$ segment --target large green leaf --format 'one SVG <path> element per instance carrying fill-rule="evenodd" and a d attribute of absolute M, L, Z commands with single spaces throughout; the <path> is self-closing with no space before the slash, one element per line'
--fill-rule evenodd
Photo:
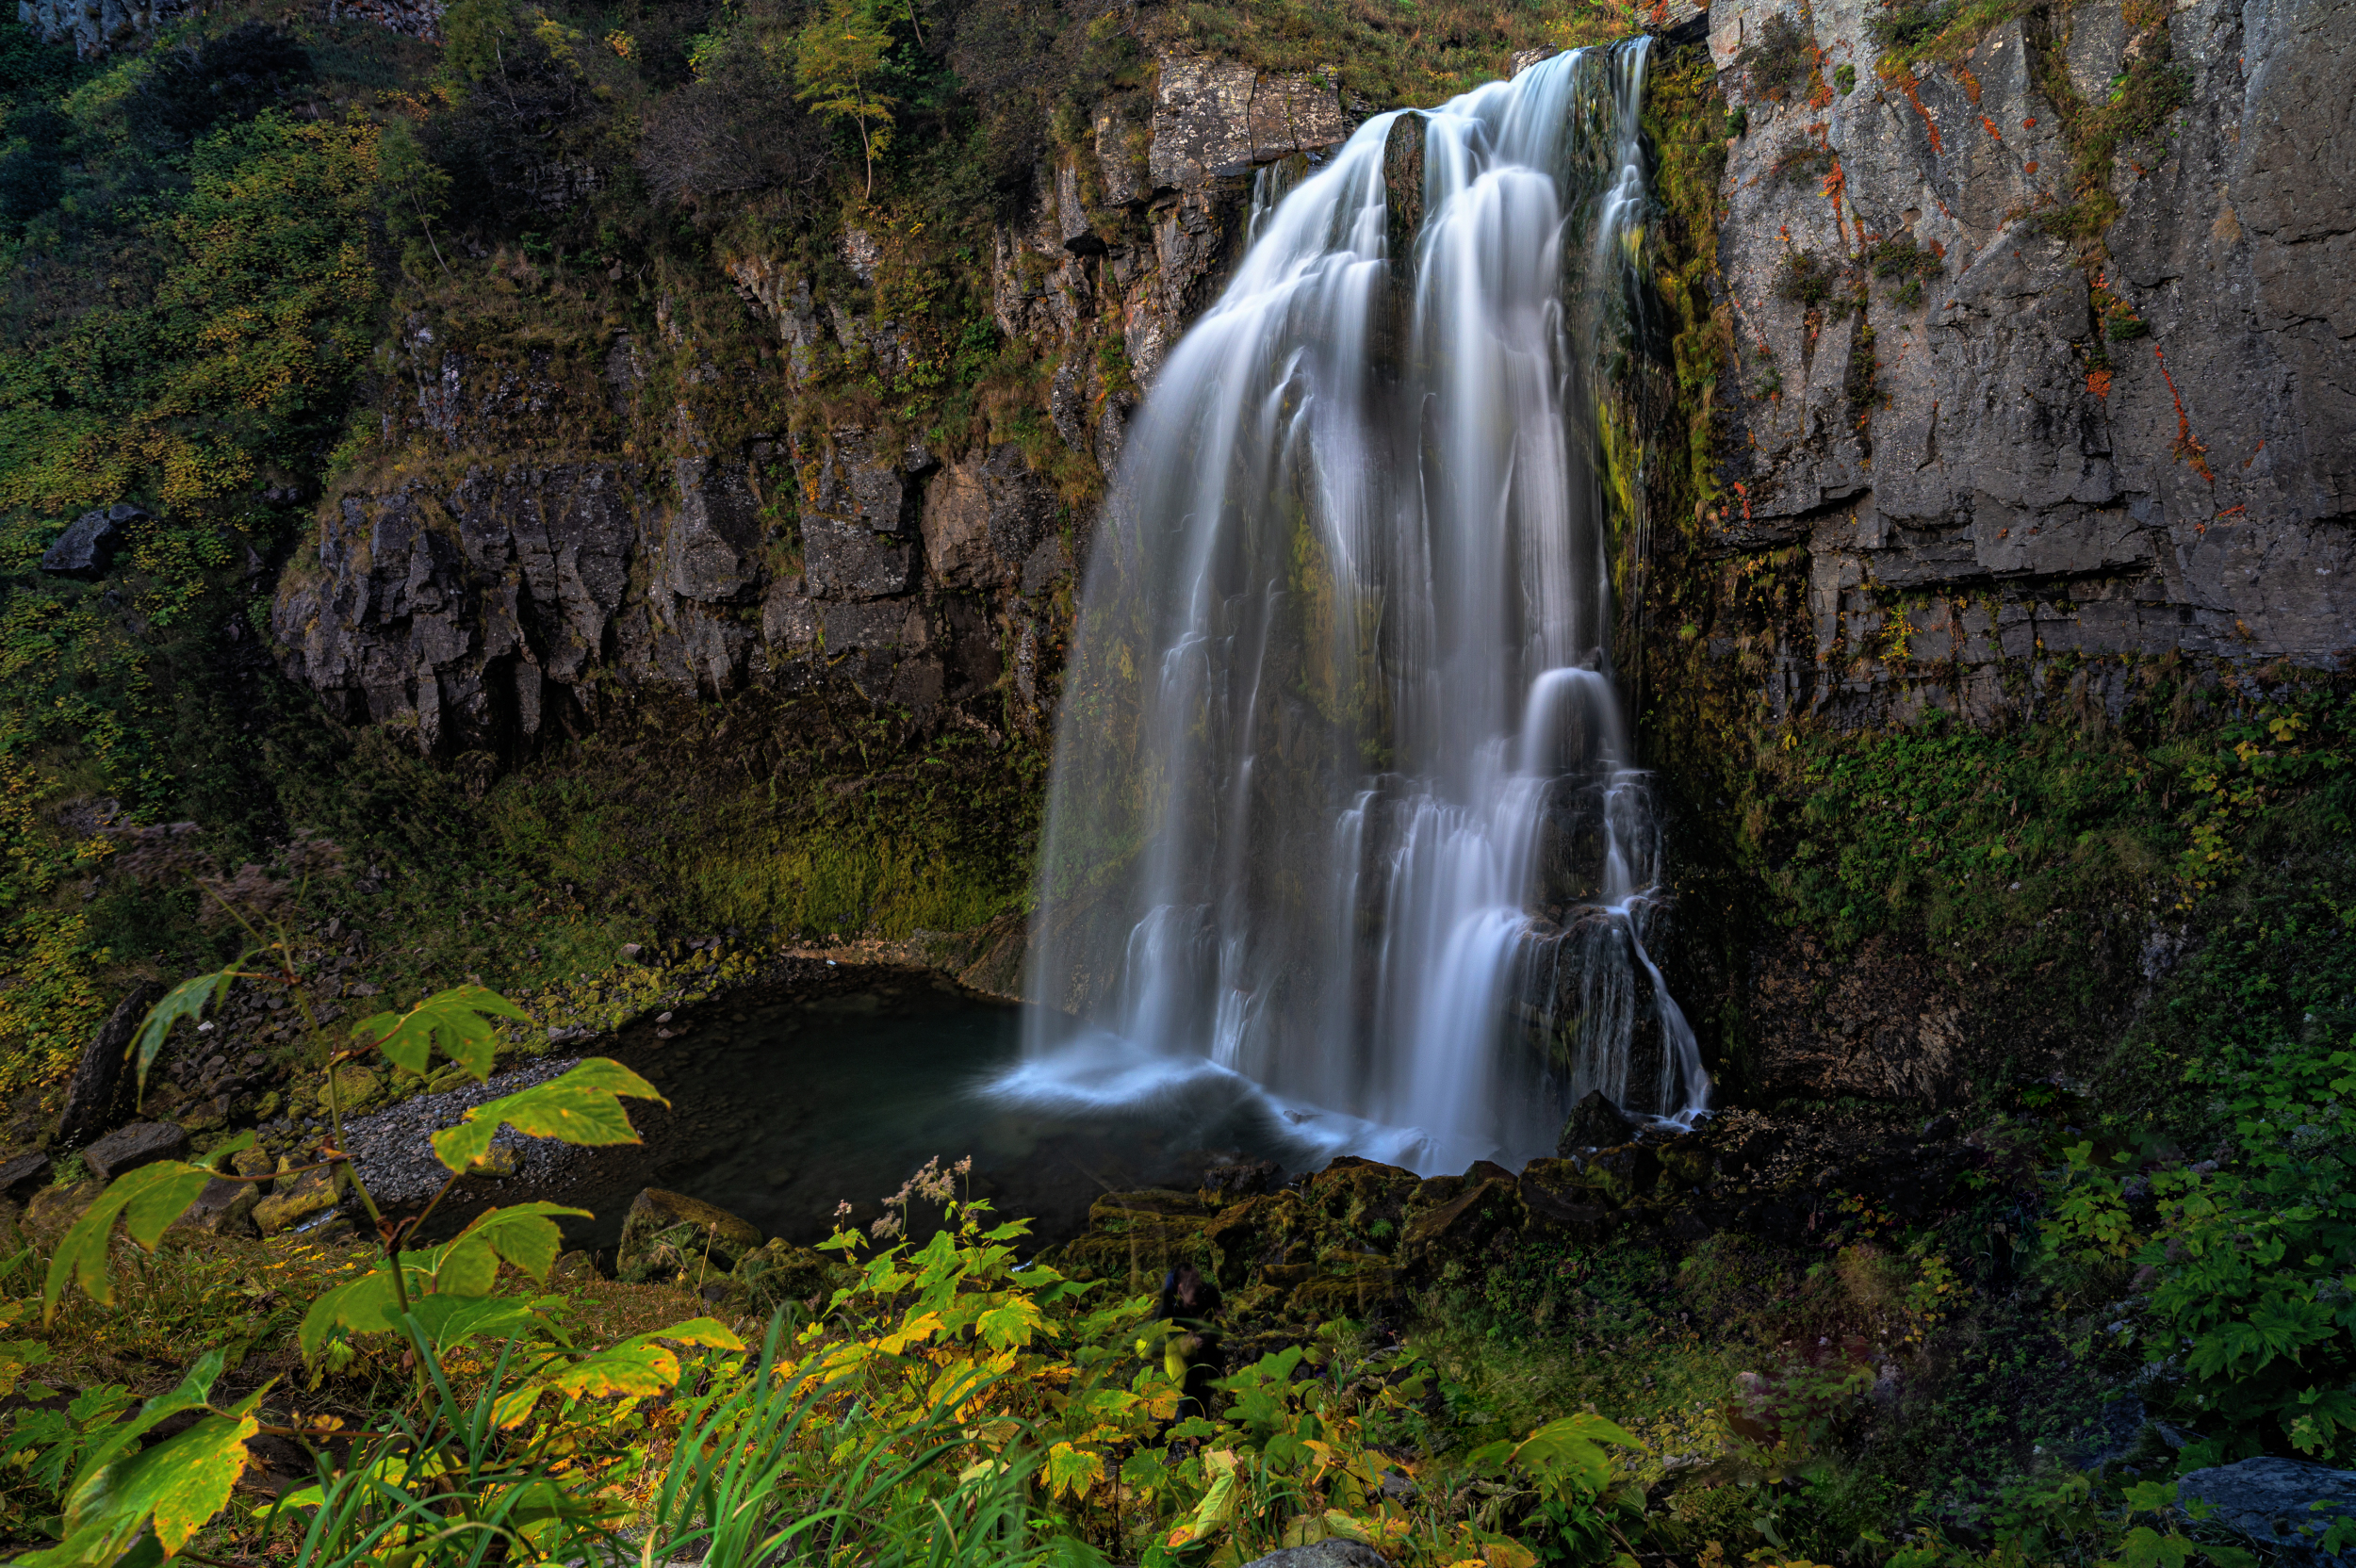
<path fill-rule="evenodd" d="M 499 1296 L 469 1298 L 436 1292 L 414 1302 L 410 1316 L 437 1351 L 445 1351 L 479 1336 L 505 1339 L 517 1338 L 545 1326 L 544 1311 L 561 1298 L 532 1298 Z"/>
<path fill-rule="evenodd" d="M 436 1047 L 479 1081 L 488 1081 L 497 1053 L 491 1017 L 530 1021 L 523 1009 L 489 988 L 468 983 L 430 996 L 404 1013 L 384 1012 L 354 1024 L 349 1036 L 354 1050 L 379 1049 L 389 1062 L 423 1075 Z"/>
<path fill-rule="evenodd" d="M 532 1202 L 486 1212 L 450 1243 L 431 1250 L 402 1252 L 401 1261 L 412 1311 L 431 1336 L 441 1337 L 460 1305 L 429 1305 L 444 1298 L 461 1305 L 491 1298 L 499 1262 L 508 1262 L 535 1279 L 543 1279 L 562 1245 L 555 1217 L 588 1217 L 588 1211 L 544 1202 Z M 394 1331 L 399 1326 L 400 1303 L 389 1265 L 380 1262 L 369 1273 L 328 1290 L 314 1299 L 298 1331 L 298 1346 L 306 1360 L 315 1359 L 332 1332 L 340 1329 L 352 1335 Z M 488 1331 L 480 1324 L 471 1332 Z"/>
<path fill-rule="evenodd" d="M 611 1058 L 588 1058 L 556 1079 L 467 1110 L 462 1124 L 433 1134 L 433 1142 L 440 1161 L 452 1171 L 464 1171 L 486 1152 L 500 1125 L 510 1125 L 528 1135 L 556 1138 L 574 1145 L 599 1146 L 639 1142 L 619 1100 L 625 1096 L 669 1103 L 645 1080 Z"/>
<path fill-rule="evenodd" d="M 668 1392 L 678 1383 L 680 1368 L 676 1354 L 656 1341 L 664 1340 L 730 1350 L 743 1350 L 742 1339 L 712 1318 L 703 1317 L 630 1338 L 552 1370 L 547 1377 L 549 1383 L 569 1396 L 655 1396 Z"/>
<path fill-rule="evenodd" d="M 535 1281 L 543 1280 L 562 1248 L 562 1234 L 554 1217 L 590 1217 L 588 1211 L 536 1200 L 484 1212 L 439 1253 L 434 1268 L 434 1289 L 459 1295 L 479 1296 L 490 1293 L 499 1261 L 508 1262 Z"/>
<path fill-rule="evenodd" d="M 109 1462 L 118 1454 L 165 1419 L 186 1411 L 208 1406 L 210 1391 L 225 1365 L 225 1352 L 216 1349 L 204 1353 L 172 1390 L 145 1401 L 137 1414 L 96 1441 L 83 1459 L 74 1484 Z"/>
<path fill-rule="evenodd" d="M 213 1181 L 213 1173 L 201 1166 L 164 1160 L 133 1170 L 112 1183 L 61 1238 L 53 1256 L 44 1287 L 44 1325 L 51 1321 L 69 1283 L 77 1282 L 97 1302 L 111 1303 L 114 1295 L 107 1258 L 110 1233 L 118 1217 L 134 1241 L 151 1252 L 163 1233 Z"/>
<path fill-rule="evenodd" d="M 226 969 L 185 981 L 173 988 L 148 1012 L 133 1040 L 139 1094 L 142 1102 L 146 1076 L 153 1062 L 164 1045 L 174 1023 L 185 1018 L 194 1025 L 208 1006 L 218 1005 L 237 974 L 242 956 Z"/>
<path fill-rule="evenodd" d="M 246 1441 L 259 1430 L 253 1412 L 263 1395 L 258 1390 L 229 1412 L 209 1413 L 186 1431 L 144 1450 L 132 1451 L 118 1442 L 103 1462 L 87 1465 L 67 1497 L 59 1546 L 18 1560 L 18 1568 L 115 1568 L 131 1560 L 150 1526 L 162 1558 L 175 1555 L 227 1505 L 233 1487 L 247 1464 Z"/>
<path fill-rule="evenodd" d="M 397 1327 L 398 1301 L 390 1265 L 381 1262 L 367 1274 L 324 1292 L 314 1299 L 298 1330 L 298 1346 L 306 1362 L 315 1359 L 330 1333 L 339 1327 L 352 1333 L 384 1332 Z M 424 1286 L 431 1253 L 401 1253 L 407 1282 L 415 1292 Z"/>

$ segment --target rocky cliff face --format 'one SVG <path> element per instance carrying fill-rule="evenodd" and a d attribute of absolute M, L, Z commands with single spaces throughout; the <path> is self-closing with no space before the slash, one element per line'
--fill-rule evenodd
<path fill-rule="evenodd" d="M 1913 66 L 1886 65 L 1868 30 L 1873 0 L 1822 0 L 1796 9 L 1759 0 L 1718 0 L 1710 19 L 1723 92 L 1749 122 L 1731 152 L 1719 262 L 1742 382 L 1726 404 L 1722 501 L 1702 519 L 1710 547 L 1741 572 L 1794 545 L 1805 551 L 1805 624 L 1720 625 L 1716 647 L 1762 657 L 1774 713 L 1823 712 L 1841 725 L 1885 723 L 1935 705 L 1986 720 L 2068 687 L 2116 705 L 2132 662 L 2168 653 L 2331 667 L 2356 646 L 2356 8 L 2342 0 L 2189 0 L 2038 8 Z"/>
<path fill-rule="evenodd" d="M 1343 141 L 1353 125 L 1325 80 L 1264 77 L 1244 67 L 1165 58 L 1150 104 L 1108 107 L 1095 126 L 1095 154 L 1043 172 L 1028 220 L 995 233 L 987 292 L 998 330 L 1051 362 L 1042 442 L 940 452 L 882 418 L 830 416 L 819 391 L 852 371 L 888 386 L 915 358 L 903 324 L 815 289 L 809 270 L 758 251 L 721 256 L 742 319 L 718 325 L 663 300 L 654 343 L 621 334 L 559 350 L 478 351 L 456 346 L 446 324 L 415 318 L 404 335 L 384 439 L 397 478 L 329 498 L 317 537 L 284 577 L 272 620 L 286 665 L 348 721 L 411 726 L 428 754 L 517 753 L 546 735 L 584 732 L 615 705 L 654 690 L 713 697 L 755 684 L 794 689 L 843 679 L 870 700 L 1039 733 L 1049 721 L 1059 599 L 1086 534 L 1090 490 L 1117 458 L 1125 416 L 1185 323 L 1213 297 L 1240 234 L 1254 169 Z M 856 229 L 842 237 L 840 260 L 862 286 L 877 283 L 878 241 Z M 786 410 L 773 428 L 744 429 L 743 409 Z"/>

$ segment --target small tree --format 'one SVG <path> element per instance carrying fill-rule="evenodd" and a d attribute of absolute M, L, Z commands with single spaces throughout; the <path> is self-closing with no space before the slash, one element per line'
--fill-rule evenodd
<path fill-rule="evenodd" d="M 872 198 L 875 158 L 889 148 L 897 101 L 876 90 L 886 69 L 886 57 L 891 41 L 889 30 L 875 12 L 873 0 L 833 0 L 825 15 L 801 31 L 796 41 L 797 97 L 822 115 L 852 121 L 860 136 L 866 167 L 866 194 Z"/>
<path fill-rule="evenodd" d="M 381 135 L 378 151 L 379 193 L 388 233 L 403 241 L 402 270 L 416 276 L 425 273 L 413 237 L 422 236 L 436 264 L 446 274 L 450 270 L 434 237 L 433 224 L 444 210 L 450 183 L 449 175 L 431 158 L 404 118 L 390 117 Z"/>

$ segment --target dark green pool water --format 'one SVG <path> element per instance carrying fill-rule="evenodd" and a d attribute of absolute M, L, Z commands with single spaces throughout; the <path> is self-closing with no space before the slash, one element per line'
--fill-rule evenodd
<path fill-rule="evenodd" d="M 1207 1167 L 1236 1159 L 1271 1159 L 1291 1170 L 1320 1159 L 1247 1082 L 1215 1070 L 1182 1071 L 1164 1089 L 1098 1103 L 1008 1097 L 1005 1078 L 1020 1064 L 1023 1008 L 974 996 L 924 973 L 845 970 L 813 996 L 807 988 L 739 993 L 682 1016 L 683 1036 L 661 1040 L 651 1023 L 629 1030 L 606 1048 L 659 1087 L 672 1104 L 632 1109 L 644 1147 L 596 1152 L 563 1188 L 541 1194 L 597 1211 L 597 1220 L 575 1227 L 577 1241 L 610 1245 L 638 1187 L 661 1186 L 706 1200 L 797 1244 L 824 1239 L 841 1200 L 862 1226 L 881 1214 L 880 1201 L 929 1158 L 974 1160 L 971 1189 L 1004 1216 L 1031 1217 L 1042 1244 L 1078 1233 L 1099 1193 L 1156 1185 L 1195 1186 Z"/>

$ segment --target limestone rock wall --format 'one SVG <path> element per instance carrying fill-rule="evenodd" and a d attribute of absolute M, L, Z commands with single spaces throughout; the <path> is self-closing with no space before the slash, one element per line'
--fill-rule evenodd
<path fill-rule="evenodd" d="M 1093 509 L 1069 500 L 1071 473 L 1112 470 L 1128 414 L 1186 323 L 1215 296 L 1239 240 L 1254 168 L 1346 140 L 1352 125 L 1326 79 L 1265 77 L 1240 66 L 1168 57 L 1152 92 L 1104 107 L 1089 155 L 1042 171 L 1032 212 L 996 234 L 986 266 L 996 326 L 1055 367 L 1043 411 L 1062 455 L 1004 443 L 939 453 L 877 423 L 824 413 L 845 367 L 888 386 L 918 351 L 903 323 L 827 299 L 814 278 L 776 254 L 744 249 L 719 256 L 740 319 L 718 323 L 665 295 L 652 335 L 614 334 L 592 351 L 463 349 L 449 323 L 412 319 L 397 346 L 384 447 L 408 455 L 323 503 L 318 535 L 283 574 L 272 619 L 282 663 L 348 722 L 410 727 L 426 753 L 518 755 L 549 736 L 587 732 L 618 705 L 656 691 L 712 698 L 754 684 L 797 691 L 831 681 L 940 721 L 1044 734 L 1051 724 L 1061 634 Z M 841 237 L 841 261 L 865 284 L 875 283 L 879 242 L 856 229 Z M 772 427 L 742 428 L 754 408 L 791 409 Z"/>
<path fill-rule="evenodd" d="M 1875 0 L 1716 0 L 1709 25 L 1722 91 L 1749 120 L 1731 148 L 1718 259 L 1741 384 L 1722 387 L 1721 500 L 1700 520 L 1707 548 L 1740 572 L 1799 546 L 1807 581 L 1805 624 L 1721 624 L 1711 646 L 1761 659 L 1772 714 L 1821 713 L 1842 725 L 1886 723 L 1935 704 L 1987 720 L 2067 690 L 2075 701 L 2116 700 L 2134 660 L 2168 654 L 2332 668 L 2356 647 L 2356 7 L 2348 0 L 2102 0 L 2040 8 L 1988 31 L 1955 60 L 1883 73 L 1867 26 Z M 2099 235 L 2055 237 L 2046 221 L 2077 194 L 2057 94 L 2101 107 L 2140 57 L 2180 72 L 2184 102 L 2150 135 L 2120 140 L 2106 175 L 2120 212 Z M 1808 86 L 1771 97 L 1749 58 L 1779 14 L 1798 24 L 1814 54 Z M 1789 270 L 1814 265 L 1824 297 L 1809 302 Z"/>

